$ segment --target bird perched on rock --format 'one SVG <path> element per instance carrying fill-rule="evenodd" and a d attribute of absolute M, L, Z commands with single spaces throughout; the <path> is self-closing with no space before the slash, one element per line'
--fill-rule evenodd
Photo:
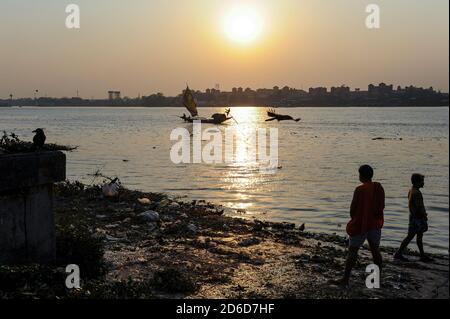
<path fill-rule="evenodd" d="M 306 228 L 306 226 L 307 225 L 303 224 L 299 227 L 300 232 L 304 232 Z"/>
<path fill-rule="evenodd" d="M 46 136 L 43 129 L 39 128 L 35 130 L 32 132 L 36 134 L 35 135 L 33 139 L 33 143 L 34 147 L 38 149 L 43 147 L 45 143 L 46 139 Z"/>

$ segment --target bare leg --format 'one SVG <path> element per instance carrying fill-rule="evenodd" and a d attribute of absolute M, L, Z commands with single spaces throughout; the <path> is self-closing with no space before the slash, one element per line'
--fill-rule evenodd
<path fill-rule="evenodd" d="M 415 235 L 416 234 L 408 234 L 408 235 L 402 243 L 397 253 L 397 255 L 402 255 L 404 251 L 408 246 L 413 239 L 414 239 Z"/>
<path fill-rule="evenodd" d="M 354 267 L 356 263 L 358 255 L 359 247 L 349 247 L 348 255 L 346 263 L 345 271 L 344 276 L 342 280 L 342 284 L 347 285 L 349 284 L 349 282 L 352 270 Z"/>
<path fill-rule="evenodd" d="M 383 265 L 383 261 L 381 253 L 378 245 L 375 244 L 370 241 L 369 242 L 370 249 L 373 257 L 374 262 L 380 269 L 381 272 Z"/>
<path fill-rule="evenodd" d="M 421 233 L 422 234 L 417 234 L 417 245 L 419 249 L 421 257 L 424 257 L 425 255 L 423 244 L 423 234 Z"/>

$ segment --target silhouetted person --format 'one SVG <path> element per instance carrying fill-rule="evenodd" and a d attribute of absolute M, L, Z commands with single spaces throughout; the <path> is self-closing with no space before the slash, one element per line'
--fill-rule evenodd
<path fill-rule="evenodd" d="M 428 230 L 428 215 L 424 203 L 423 196 L 420 190 L 425 184 L 425 177 L 420 174 L 413 174 L 411 179 L 412 187 L 408 194 L 409 208 L 410 214 L 408 235 L 402 243 L 400 248 L 394 257 L 396 260 L 405 261 L 409 260 L 403 256 L 403 253 L 413 239 L 417 236 L 417 243 L 421 257 L 421 261 L 426 262 L 430 262 L 433 260 L 425 254 L 423 244 L 423 236 Z"/>
<path fill-rule="evenodd" d="M 372 181 L 374 174 L 372 167 L 365 165 L 359 168 L 360 181 L 364 184 L 357 187 L 354 193 L 350 211 L 351 220 L 347 227 L 347 232 L 350 237 L 349 244 L 349 251 L 344 275 L 342 279 L 336 282 L 338 285 L 348 286 L 352 270 L 357 260 L 359 250 L 367 239 L 375 264 L 382 268 L 382 257 L 379 249 L 381 238 L 381 233 L 384 223 L 385 193 L 381 184 Z"/>
<path fill-rule="evenodd" d="M 35 135 L 33 139 L 33 144 L 35 149 L 40 149 L 44 146 L 46 139 L 46 137 L 43 129 L 42 129 L 39 128 L 32 132 L 36 134 Z"/>

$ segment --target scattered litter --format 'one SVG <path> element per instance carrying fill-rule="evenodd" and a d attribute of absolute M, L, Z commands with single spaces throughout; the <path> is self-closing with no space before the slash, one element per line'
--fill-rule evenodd
<path fill-rule="evenodd" d="M 103 185 L 102 190 L 104 196 L 107 197 L 117 197 L 119 194 L 120 184 L 117 179 L 109 183 Z"/>

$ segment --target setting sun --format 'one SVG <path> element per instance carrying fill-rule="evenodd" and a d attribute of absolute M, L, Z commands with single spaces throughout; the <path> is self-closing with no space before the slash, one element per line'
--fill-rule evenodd
<path fill-rule="evenodd" d="M 256 40 L 261 34 L 263 30 L 263 21 L 261 16 L 255 9 L 248 7 L 234 7 L 231 11 L 225 18 L 224 29 L 226 34 L 231 41 L 237 42 L 243 44 L 247 44 L 252 42 Z"/>

